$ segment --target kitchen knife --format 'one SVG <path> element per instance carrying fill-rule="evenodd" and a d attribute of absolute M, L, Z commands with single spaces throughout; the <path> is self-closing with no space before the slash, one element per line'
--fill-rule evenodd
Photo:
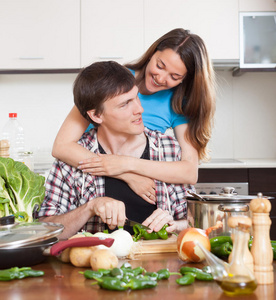
<path fill-rule="evenodd" d="M 132 220 L 128 219 L 126 219 L 125 224 L 126 225 L 133 227 L 134 225 L 138 225 L 142 228 L 146 230 L 152 230 L 148 227 L 143 225 L 142 224 Z"/>

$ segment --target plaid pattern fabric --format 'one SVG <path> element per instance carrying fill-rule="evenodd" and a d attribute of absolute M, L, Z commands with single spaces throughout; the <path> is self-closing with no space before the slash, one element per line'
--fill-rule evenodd
<path fill-rule="evenodd" d="M 36 217 L 59 215 L 75 209 L 80 206 L 97 197 L 101 197 L 105 196 L 105 182 L 104 177 L 96 176 L 83 172 L 59 160 L 55 160 L 46 182 L 46 189 L 45 198 L 39 211 Z M 170 210 L 175 219 L 181 219 L 186 217 L 186 213 L 187 207 L 185 197 L 187 193 L 187 189 L 193 189 L 193 186 L 166 184 L 156 180 L 156 185 L 157 207 L 166 210 Z M 181 159 L 181 150 L 176 140 L 157 131 L 151 131 L 145 127 L 145 133 L 149 140 L 150 156 L 151 160 L 173 161 Z M 83 135 L 79 142 L 82 146 L 95 153 L 98 153 L 97 131 L 93 129 Z M 95 216 L 88 220 L 82 230 L 92 232 L 103 231 L 105 226 L 99 217 Z"/>
<path fill-rule="evenodd" d="M 190 185 L 178 184 L 170 184 L 155 180 L 156 187 L 157 207 L 166 210 L 170 211 L 175 220 L 178 220 L 187 218 L 187 203 L 185 198 L 188 194 L 187 190 L 195 191 L 194 187 Z M 150 148 L 150 159 L 157 161 L 181 161 L 181 149 L 178 143 L 175 139 L 170 136 L 165 135 L 158 131 L 153 131 L 145 128 L 145 134 L 148 136 Z"/>

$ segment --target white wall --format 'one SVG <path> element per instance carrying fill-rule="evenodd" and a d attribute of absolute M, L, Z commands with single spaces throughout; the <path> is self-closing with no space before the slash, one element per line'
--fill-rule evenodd
<path fill-rule="evenodd" d="M 212 157 L 217 158 L 276 158 L 276 72 L 255 72 L 246 73 L 239 77 L 233 77 L 230 71 L 219 71 L 217 75 L 219 85 L 215 126 L 212 139 L 210 143 L 211 152 Z"/>
<path fill-rule="evenodd" d="M 232 77 L 231 71 L 217 71 L 219 87 L 215 125 L 212 140 L 209 145 L 212 150 L 212 158 L 276 158 L 276 73 L 246 73 L 239 77 Z M 50 156 L 51 148 L 58 129 L 73 105 L 72 86 L 77 74 L 40 74 L 36 75 L 0 75 L 0 131 L 8 118 L 8 112 L 17 112 L 19 119 L 25 130 L 25 136 L 28 148 L 36 153 L 44 151 Z"/>
<path fill-rule="evenodd" d="M 47 161 L 53 160 L 50 155 L 53 142 L 60 126 L 72 107 L 73 103 L 72 87 L 77 74 L 39 74 L 31 75 L 0 75 L 0 132 L 8 118 L 8 112 L 18 112 L 18 119 L 24 128 L 25 134 L 25 139 L 28 149 L 33 151 L 37 155 Z"/>

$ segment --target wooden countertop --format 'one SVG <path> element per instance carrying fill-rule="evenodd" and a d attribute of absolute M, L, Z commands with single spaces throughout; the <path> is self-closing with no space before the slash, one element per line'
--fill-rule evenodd
<path fill-rule="evenodd" d="M 253 300 L 257 299 L 274 300 L 274 290 L 276 290 L 276 262 L 274 262 L 274 284 L 270 285 L 259 285 L 253 294 L 246 296 L 242 296 L 230 297 L 226 296 L 215 282 L 211 282 L 197 281 L 193 284 L 189 286 L 179 286 L 174 280 L 178 277 L 173 275 L 167 280 L 159 281 L 158 286 L 153 289 L 142 290 L 138 291 L 125 291 L 121 292 L 104 290 L 99 288 L 98 285 L 91 285 L 91 281 L 84 278 L 79 272 L 86 269 L 73 267 L 71 264 L 65 264 L 53 257 L 49 257 L 44 263 L 34 266 L 33 269 L 45 271 L 45 276 L 37 278 L 29 278 L 7 282 L 0 282 L 0 287 L 1 299 L 14 300 L 46 300 L 89 299 L 120 300 L 124 299 L 137 300 L 149 299 L 154 300 L 176 299 L 195 300 L 227 300 L 231 299 L 240 300 Z M 156 271 L 163 268 L 168 268 L 171 272 L 178 271 L 184 264 L 178 257 L 176 253 L 168 253 L 166 254 L 149 254 L 141 255 L 133 260 L 129 260 L 133 268 L 140 266 L 144 267 L 148 271 Z M 186 266 L 202 267 L 204 265 L 196 264 Z M 121 264 L 126 261 L 120 261 Z"/>

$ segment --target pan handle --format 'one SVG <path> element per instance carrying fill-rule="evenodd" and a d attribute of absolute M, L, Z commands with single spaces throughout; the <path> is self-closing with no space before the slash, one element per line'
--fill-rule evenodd
<path fill-rule="evenodd" d="M 228 205 L 220 204 L 218 207 L 219 210 L 225 212 L 248 212 L 249 210 L 249 206 L 247 204 L 243 205 L 238 205 L 234 206 L 232 205 Z"/>
<path fill-rule="evenodd" d="M 61 241 L 53 245 L 50 249 L 50 255 L 56 256 L 60 254 L 61 252 L 67 248 L 72 247 L 87 247 L 99 245 L 104 245 L 108 247 L 112 246 L 113 242 L 114 244 L 114 239 L 110 238 L 96 237 L 84 237 L 82 238 L 76 238 L 70 239 L 63 241 Z"/>

